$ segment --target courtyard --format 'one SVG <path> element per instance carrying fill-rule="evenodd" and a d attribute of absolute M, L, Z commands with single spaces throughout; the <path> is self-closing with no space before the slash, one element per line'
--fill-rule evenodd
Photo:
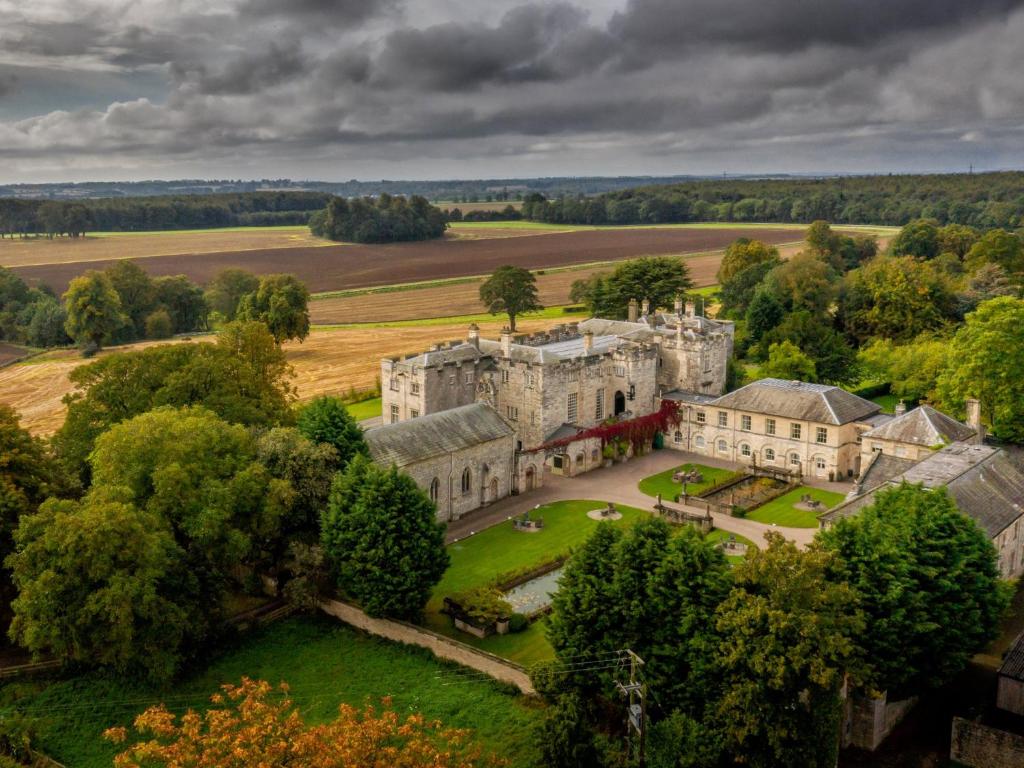
<path fill-rule="evenodd" d="M 844 499 L 844 494 L 802 485 L 786 493 L 747 513 L 746 518 L 757 522 L 784 527 L 803 528 L 815 528 L 819 527 L 818 516 L 828 509 L 840 503 Z M 809 498 L 811 503 L 806 502 Z"/>

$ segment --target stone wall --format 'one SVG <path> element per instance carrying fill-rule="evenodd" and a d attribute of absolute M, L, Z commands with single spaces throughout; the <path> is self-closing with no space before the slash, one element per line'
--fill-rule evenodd
<path fill-rule="evenodd" d="M 868 697 L 862 694 L 853 694 L 847 701 L 847 715 L 843 730 L 844 734 L 843 746 L 853 746 L 868 750 L 873 752 L 919 701 L 916 697 L 897 701 L 889 702 L 884 694 L 878 698 Z"/>
<path fill-rule="evenodd" d="M 999 674 L 997 690 L 996 707 L 1018 715 L 1024 715 L 1024 682 Z"/>
<path fill-rule="evenodd" d="M 679 335 L 664 334 L 660 340 L 661 365 L 658 375 L 659 385 L 666 390 L 677 389 L 705 394 L 720 395 L 726 392 L 727 365 L 732 353 L 733 337 L 727 333 L 688 336 L 685 332 Z"/>
<path fill-rule="evenodd" d="M 950 758 L 970 768 L 1021 768 L 1024 764 L 1024 737 L 957 717 L 952 722 L 952 730 Z"/>

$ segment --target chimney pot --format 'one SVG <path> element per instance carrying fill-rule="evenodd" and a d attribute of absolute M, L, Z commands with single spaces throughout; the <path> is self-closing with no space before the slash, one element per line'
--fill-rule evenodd
<path fill-rule="evenodd" d="M 583 349 L 585 354 L 589 354 L 592 348 L 593 344 L 593 332 L 588 330 L 583 335 Z"/>
<path fill-rule="evenodd" d="M 981 420 L 981 402 L 977 399 L 972 398 L 965 401 L 967 419 L 966 423 L 970 427 L 975 430 L 975 435 L 972 441 L 975 444 L 983 444 L 985 435 L 985 430 Z"/>
<path fill-rule="evenodd" d="M 642 303 L 642 316 L 646 316 L 650 314 L 650 300 L 645 298 Z"/>
<path fill-rule="evenodd" d="M 895 415 L 901 415 L 906 413 L 907 409 L 905 402 L 901 399 L 895 407 L 894 410 Z"/>
<path fill-rule="evenodd" d="M 683 299 L 681 295 L 676 295 L 674 302 L 674 311 L 677 316 L 681 316 L 683 312 Z"/>
<path fill-rule="evenodd" d="M 479 327 L 474 323 L 469 326 L 467 337 L 468 343 L 472 344 L 475 348 L 479 350 Z"/>
<path fill-rule="evenodd" d="M 691 300 L 686 302 L 685 307 L 685 312 L 686 316 L 691 318 L 695 316 L 695 303 Z"/>
<path fill-rule="evenodd" d="M 637 322 L 638 316 L 638 304 L 637 299 L 633 298 L 629 300 L 628 309 L 628 320 L 633 323 Z"/>
<path fill-rule="evenodd" d="M 501 346 L 502 356 L 505 358 L 510 358 L 511 354 L 512 335 L 511 330 L 507 327 L 503 327 L 501 333 Z"/>

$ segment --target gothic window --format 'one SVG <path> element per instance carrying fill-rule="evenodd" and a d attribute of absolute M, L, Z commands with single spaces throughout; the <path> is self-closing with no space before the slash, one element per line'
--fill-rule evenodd
<path fill-rule="evenodd" d="M 439 480 L 436 476 L 432 481 L 430 485 L 429 493 L 431 501 L 436 504 L 438 500 L 439 496 L 440 484 Z"/>
<path fill-rule="evenodd" d="M 461 490 L 464 495 L 470 493 L 471 489 L 471 473 L 469 468 L 466 468 L 462 474 L 461 483 Z"/>

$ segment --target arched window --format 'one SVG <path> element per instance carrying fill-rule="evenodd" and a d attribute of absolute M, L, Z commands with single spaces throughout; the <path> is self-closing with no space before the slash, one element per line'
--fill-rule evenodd
<path fill-rule="evenodd" d="M 773 448 L 768 447 L 764 449 L 764 460 L 770 462 L 775 462 L 775 452 Z"/>
<path fill-rule="evenodd" d="M 751 457 L 751 448 L 749 444 L 743 443 L 740 446 L 740 452 L 742 456 L 747 457 Z"/>
<path fill-rule="evenodd" d="M 437 503 L 439 496 L 440 484 L 439 480 L 436 476 L 432 481 L 430 485 L 429 492 L 430 498 L 432 502 Z"/>
<path fill-rule="evenodd" d="M 699 435 L 695 437 L 695 444 L 697 448 L 705 448 L 706 444 L 705 438 Z"/>
<path fill-rule="evenodd" d="M 795 466 L 801 464 L 799 454 L 794 452 L 789 455 L 789 463 Z"/>
<path fill-rule="evenodd" d="M 463 494 L 468 494 L 471 490 L 471 473 L 469 468 L 466 468 L 462 475 L 461 485 L 461 489 Z"/>
<path fill-rule="evenodd" d="M 683 442 L 683 436 L 682 432 L 678 430 L 674 432 L 674 442 L 678 444 Z"/>
<path fill-rule="evenodd" d="M 728 445 L 726 440 L 722 439 L 718 441 L 717 446 L 720 453 L 728 453 Z"/>

